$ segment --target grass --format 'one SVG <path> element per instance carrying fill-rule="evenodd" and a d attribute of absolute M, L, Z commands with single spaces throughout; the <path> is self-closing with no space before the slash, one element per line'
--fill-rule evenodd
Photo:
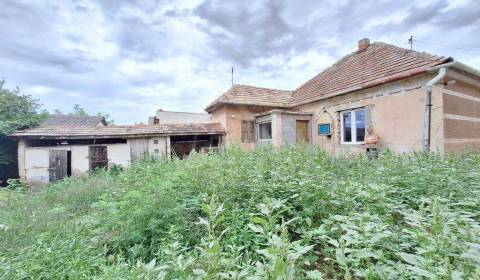
<path fill-rule="evenodd" d="M 71 178 L 38 191 L 0 190 L 0 279 L 314 279 L 480 279 L 480 156 L 472 153 L 442 157 L 436 154 L 397 155 L 387 152 L 374 161 L 362 156 L 333 158 L 320 150 L 310 147 L 289 147 L 276 152 L 267 148 L 249 152 L 231 149 L 219 154 L 204 155 L 196 154 L 186 160 L 156 161 L 147 159 L 123 171 L 100 172 L 89 177 Z"/>

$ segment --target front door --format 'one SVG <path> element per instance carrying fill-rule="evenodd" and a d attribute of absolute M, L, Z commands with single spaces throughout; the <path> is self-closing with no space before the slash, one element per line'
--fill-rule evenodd
<path fill-rule="evenodd" d="M 297 144 L 304 143 L 308 143 L 308 121 L 298 120 L 296 122 L 296 142 Z"/>
<path fill-rule="evenodd" d="M 64 178 L 67 177 L 68 173 L 68 161 L 67 150 L 50 150 L 49 167 L 49 182 L 54 182 Z"/>

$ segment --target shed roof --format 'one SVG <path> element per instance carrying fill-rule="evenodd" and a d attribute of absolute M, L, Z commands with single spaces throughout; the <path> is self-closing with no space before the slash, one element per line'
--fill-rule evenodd
<path fill-rule="evenodd" d="M 46 120 L 41 123 L 42 126 L 69 126 L 73 127 L 84 126 L 90 126 L 105 125 L 107 124 L 105 118 L 102 116 L 90 116 L 70 115 L 54 114 L 48 116 Z"/>
<path fill-rule="evenodd" d="M 212 112 L 216 105 L 223 104 L 254 105 L 259 106 L 266 106 L 284 108 L 289 106 L 292 95 L 292 91 L 274 89 L 244 85 L 235 84 L 221 96 L 214 101 L 204 109 L 208 112 Z"/>
<path fill-rule="evenodd" d="M 166 135 L 185 135 L 208 134 L 224 134 L 225 130 L 220 123 L 216 123 L 198 124 L 170 124 L 148 125 L 122 126 L 92 126 L 88 127 L 84 126 L 75 127 L 67 126 L 43 126 L 22 130 L 9 135 L 11 137 L 44 138 L 46 139 L 51 138 L 73 139 L 88 138 L 111 138 L 122 137 L 129 138 L 145 136 Z"/>

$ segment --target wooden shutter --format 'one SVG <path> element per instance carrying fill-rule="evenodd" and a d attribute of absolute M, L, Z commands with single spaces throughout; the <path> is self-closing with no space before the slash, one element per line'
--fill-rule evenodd
<path fill-rule="evenodd" d="M 241 127 L 241 139 L 242 143 L 254 143 L 255 141 L 255 122 L 253 121 L 246 120 L 242 120 Z"/>
<path fill-rule="evenodd" d="M 248 127 L 249 141 L 250 143 L 254 143 L 255 141 L 255 122 L 253 121 L 249 121 L 248 123 Z"/>
<path fill-rule="evenodd" d="M 241 126 L 241 141 L 242 143 L 246 143 L 247 141 L 247 121 L 243 120 L 242 119 Z"/>

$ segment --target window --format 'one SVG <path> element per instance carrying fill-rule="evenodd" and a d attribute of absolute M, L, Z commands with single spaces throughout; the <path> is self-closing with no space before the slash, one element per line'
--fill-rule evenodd
<path fill-rule="evenodd" d="M 89 146 L 89 162 L 90 168 L 88 168 L 92 171 L 98 168 L 108 168 L 108 161 L 107 146 Z"/>
<path fill-rule="evenodd" d="M 255 123 L 254 121 L 242 120 L 241 129 L 241 139 L 242 143 L 254 143 L 255 141 Z"/>
<path fill-rule="evenodd" d="M 159 153 L 159 149 L 154 149 L 154 151 L 157 155 Z"/>
<path fill-rule="evenodd" d="M 258 124 L 259 138 L 259 140 L 268 140 L 272 139 L 272 135 L 271 122 L 265 122 L 267 123 L 262 123 Z"/>
<path fill-rule="evenodd" d="M 154 140 L 154 142 L 153 140 L 154 144 L 158 144 L 158 140 Z"/>
<path fill-rule="evenodd" d="M 357 109 L 355 110 L 341 112 L 341 139 L 342 144 L 359 144 L 364 142 L 366 125 L 366 116 L 365 109 Z"/>

